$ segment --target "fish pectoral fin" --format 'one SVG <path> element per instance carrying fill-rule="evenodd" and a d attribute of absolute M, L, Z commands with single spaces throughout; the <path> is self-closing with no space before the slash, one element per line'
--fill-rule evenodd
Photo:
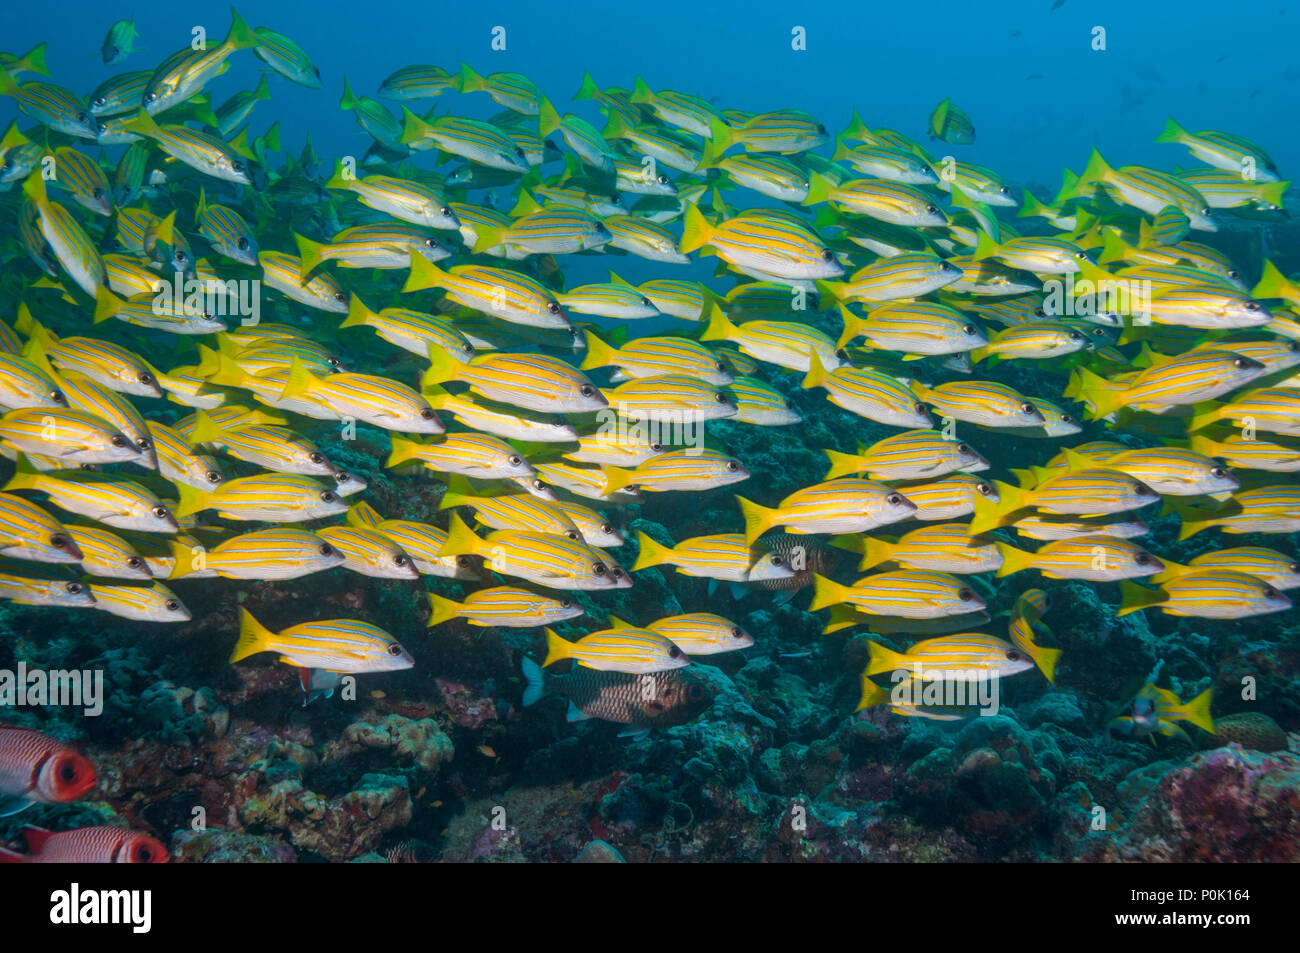
<path fill-rule="evenodd" d="M 585 720 L 589 720 L 590 716 L 580 710 L 572 700 L 569 700 L 566 715 L 566 721 L 570 723 Z"/>
<path fill-rule="evenodd" d="M 630 741 L 638 741 L 648 737 L 650 733 L 650 729 L 641 729 L 633 726 L 629 726 L 618 733 L 617 737 L 626 739 Z"/>

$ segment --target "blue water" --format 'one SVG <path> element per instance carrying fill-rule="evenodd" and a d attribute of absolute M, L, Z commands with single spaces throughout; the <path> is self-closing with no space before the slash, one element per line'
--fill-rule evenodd
<path fill-rule="evenodd" d="M 949 95 L 975 120 L 978 138 L 974 146 L 952 147 L 959 158 L 991 166 L 1010 179 L 1056 187 L 1063 164 L 1079 170 L 1095 144 L 1111 162 L 1169 168 L 1188 159 L 1180 147 L 1153 143 L 1168 114 L 1190 129 L 1226 129 L 1256 140 L 1286 169 L 1300 167 L 1300 129 L 1292 120 L 1300 83 L 1300 66 L 1295 62 L 1300 16 L 1279 3 L 1238 5 L 1204 2 L 1072 0 L 1051 11 L 1052 0 L 992 4 L 935 0 L 924 3 L 631 2 L 439 4 L 394 1 L 381 4 L 239 3 L 239 11 L 252 26 L 266 25 L 296 39 L 321 69 L 325 89 L 308 91 L 272 74 L 273 104 L 262 104 L 254 129 L 280 118 L 287 148 L 295 147 L 309 130 L 320 153 L 363 151 L 369 139 L 337 109 L 344 75 L 366 96 L 395 68 L 415 62 L 525 72 L 564 110 L 587 68 L 599 84 L 629 86 L 638 72 L 655 88 L 676 88 L 743 111 L 805 108 L 838 133 L 856 108 L 871 126 L 888 126 L 923 140 L 929 112 Z M 225 4 L 64 2 L 7 4 L 0 11 L 0 49 L 23 53 L 38 41 L 49 41 L 48 62 L 57 81 L 84 94 L 115 71 L 149 68 L 187 42 L 196 23 L 218 40 L 230 24 Z M 144 48 L 114 67 L 103 67 L 96 52 L 115 18 L 134 15 Z M 214 102 L 252 85 L 247 62 L 210 84 Z M 457 112 L 486 116 L 497 108 L 486 96 L 454 97 Z M 507 50 L 493 52 L 492 27 L 505 26 Z M 806 28 L 807 50 L 791 50 L 791 30 Z M 594 103 L 576 103 L 567 109 L 599 122 Z M 1106 29 L 1106 51 L 1093 51 L 1093 28 Z M 0 120 L 13 118 L 12 104 L 0 100 Z"/>

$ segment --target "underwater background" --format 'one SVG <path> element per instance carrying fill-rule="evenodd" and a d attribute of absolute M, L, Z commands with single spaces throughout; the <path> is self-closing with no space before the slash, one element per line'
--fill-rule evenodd
<path fill-rule="evenodd" d="M 61 707 L 0 707 L 0 725 L 34 729 L 73 747 L 94 763 L 98 787 L 73 803 L 39 803 L 0 818 L 0 846 L 22 853 L 24 825 L 63 831 L 108 824 L 155 837 L 176 861 L 1188 861 L 1300 859 L 1300 660 L 1296 609 L 1234 619 L 1177 616 L 1150 609 L 1120 616 L 1119 582 L 985 573 L 977 587 L 991 620 L 978 631 L 1004 635 L 1025 591 L 1039 586 L 1050 598 L 1037 634 L 1062 653 L 1051 683 L 1035 668 L 1003 682 L 1000 713 L 950 721 L 858 705 L 873 640 L 902 650 L 928 633 L 852 627 L 831 631 L 803 588 L 791 599 L 677 573 L 667 565 L 636 570 L 631 588 L 566 592 L 587 614 L 555 626 L 570 641 L 616 617 L 639 624 L 680 613 L 717 612 L 753 636 L 749 648 L 701 656 L 692 663 L 712 702 L 698 717 L 630 739 L 599 717 L 569 723 L 557 699 L 525 707 L 521 658 L 546 655 L 545 627 L 476 627 L 459 618 L 429 628 L 429 591 L 454 599 L 511 579 L 375 579 L 340 567 L 291 580 L 178 579 L 167 584 L 184 600 L 188 621 L 151 623 L 84 609 L 0 603 L 0 670 L 102 670 L 107 691 L 102 715 Z M 572 101 L 587 73 L 601 86 L 685 91 L 725 110 L 804 110 L 827 127 L 826 159 L 853 116 L 997 173 L 1016 195 L 1056 196 L 1064 168 L 1082 172 L 1095 148 L 1113 164 L 1171 171 L 1198 165 L 1181 146 L 1155 141 L 1170 116 L 1188 130 L 1228 130 L 1264 147 L 1285 180 L 1300 164 L 1298 14 L 1277 3 L 1242 9 L 1207 3 L 933 3 L 924 4 L 423 4 L 240 3 L 239 15 L 291 37 L 318 66 L 323 89 L 294 85 L 242 50 L 206 88 L 213 105 L 269 76 L 271 96 L 252 111 L 250 139 L 278 121 L 282 154 L 263 160 L 274 173 L 311 138 L 324 182 L 339 157 L 365 155 L 373 140 L 339 104 L 345 77 L 359 96 L 370 96 L 395 69 L 413 63 L 524 73 L 559 109 L 605 126 L 596 101 Z M 827 447 L 847 452 L 898 431 L 834 405 L 799 372 L 765 363 L 758 373 L 802 419 L 793 427 L 710 421 L 707 438 L 748 469 L 746 482 L 589 506 L 610 515 L 628 541 L 613 556 L 632 569 L 642 533 L 662 544 L 744 529 L 734 493 L 769 506 L 825 478 Z M 231 22 L 227 7 L 141 3 L 119 10 L 81 2 L 0 8 L 0 47 L 17 55 L 44 41 L 51 80 L 84 96 L 115 71 L 152 68 L 202 25 L 219 42 Z M 274 631 L 311 619 L 363 619 L 392 635 L 415 661 L 409 670 L 360 674 L 356 696 L 304 699 L 294 670 L 267 655 L 231 664 L 244 609 Z M 5 262 L 0 319 L 21 331 L 20 301 L 50 330 L 128 342 L 160 369 L 197 363 L 191 339 L 163 334 L 112 335 L 87 319 L 95 304 L 30 291 L 40 274 L 19 243 L 19 188 L 0 193 Z M 385 517 L 450 526 L 439 504 L 447 479 L 389 467 L 389 433 L 364 424 L 347 440 L 328 422 L 290 416 L 333 462 L 365 482 L 364 501 Z M 1170 433 L 1091 420 L 1065 440 L 959 426 L 1000 482 L 1088 440 L 1148 448 Z M 1300 235 L 1284 210 L 1255 218 L 1216 214 L 1219 230 L 1190 236 L 1228 257 L 1253 289 L 1268 259 L 1287 277 L 1300 272 Z M 703 255 L 676 266 L 635 256 L 559 255 L 564 287 L 607 281 L 611 268 L 632 285 L 663 277 L 705 283 L 724 296 L 741 276 Z M 264 316 L 301 325 L 359 371 L 418 381 L 388 343 L 359 329 L 340 337 L 336 315 L 267 297 Z M 1142 547 L 1177 565 L 1226 546 L 1264 546 L 1296 559 L 1291 528 L 1179 539 L 1184 513 L 1150 508 Z M 1213 690 L 1214 729 L 1127 734 L 1107 728 L 1156 677 L 1177 703 Z M 293 253 L 295 231 L 328 241 L 327 217 L 285 219 L 209 181 L 208 194 L 245 213 L 264 248 Z M 974 374 L 1065 405 L 1070 367 L 1006 359 Z M 975 124 L 975 142 L 953 145 L 929 138 L 931 111 L 949 96 Z M 410 108 L 488 120 L 502 110 L 488 96 L 447 93 Z M 114 18 L 132 16 L 141 37 L 125 64 L 105 66 L 97 53 Z M 602 332 L 696 334 L 684 321 L 582 315 Z M 396 287 L 332 273 L 374 307 L 400 304 Z M 504 212 L 516 204 L 511 185 L 470 191 L 475 201 Z M 726 193 L 730 210 L 788 207 L 751 190 Z M 1103 379 L 1131 370 L 1139 348 L 1129 339 Z M 171 402 L 137 401 L 170 424 L 190 411 Z M 842 551 L 825 570 L 845 585 L 858 576 Z M 0 127 L 34 125 L 0 97 Z M 1058 235 L 1055 229 L 999 211 L 1027 233 Z M 835 340 L 840 315 L 826 302 L 818 323 Z M 957 379 L 930 358 L 928 380 Z M 163 188 L 148 198 L 160 215 L 170 202 Z M 1293 298 L 1258 294 L 1283 314 Z M 434 170 L 433 153 L 415 153 L 413 166 Z M 794 28 L 806 30 L 806 50 L 790 48 Z M 505 50 L 491 49 L 496 26 L 505 27 Z M 104 149 L 109 172 L 122 148 Z"/>

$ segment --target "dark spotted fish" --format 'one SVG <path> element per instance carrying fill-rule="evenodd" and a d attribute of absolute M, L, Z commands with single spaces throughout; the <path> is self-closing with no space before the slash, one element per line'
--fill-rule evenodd
<path fill-rule="evenodd" d="M 758 580 L 752 585 L 769 590 L 798 590 L 812 584 L 814 574 L 827 575 L 833 571 L 838 557 L 837 551 L 825 543 L 824 537 L 789 533 L 770 533 L 756 541 L 773 553 L 781 556 L 794 571 L 794 576 Z"/>
<path fill-rule="evenodd" d="M 712 703 L 713 693 L 705 682 L 686 667 L 651 673 L 633 674 L 576 667 L 569 675 L 559 675 L 543 671 L 533 660 L 525 657 L 522 662 L 527 685 L 523 697 L 523 706 L 530 706 L 548 695 L 558 695 L 569 700 L 567 720 L 571 722 L 593 717 L 629 726 L 620 735 L 642 735 L 654 728 L 665 728 L 691 721 Z"/>

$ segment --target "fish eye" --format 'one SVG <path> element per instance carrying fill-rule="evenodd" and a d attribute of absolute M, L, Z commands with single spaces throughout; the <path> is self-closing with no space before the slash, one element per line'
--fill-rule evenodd
<path fill-rule="evenodd" d="M 609 523 L 602 523 L 599 530 L 604 534 L 611 535 L 616 531 L 613 525 Z"/>
<path fill-rule="evenodd" d="M 1227 471 L 1225 468 L 1215 466 L 1210 471 L 1211 475 L 1217 478 L 1222 478 L 1227 476 Z"/>
<path fill-rule="evenodd" d="M 451 210 L 445 206 L 439 209 L 440 214 L 444 216 L 448 216 L 451 214 Z"/>
<path fill-rule="evenodd" d="M 169 515 L 167 509 L 162 505 L 152 508 L 151 513 L 157 518 L 161 519 L 165 518 Z"/>
<path fill-rule="evenodd" d="M 972 324 L 967 324 L 962 326 L 962 331 L 964 334 L 971 335 L 975 334 L 977 330 L 976 326 Z"/>
<path fill-rule="evenodd" d="M 99 187 L 95 187 L 91 195 L 96 199 L 101 199 L 104 194 L 104 190 Z"/>
<path fill-rule="evenodd" d="M 396 554 L 393 559 L 394 564 L 400 567 L 408 565 L 410 561 L 408 557 L 404 554 Z"/>
<path fill-rule="evenodd" d="M 516 147 L 515 152 L 516 156 L 520 157 L 524 157 L 525 153 L 522 148 Z"/>
<path fill-rule="evenodd" d="M 999 193 L 1004 194 L 1010 194 L 1009 188 L 1005 186 L 999 187 Z"/>
<path fill-rule="evenodd" d="M 822 260 L 829 262 L 834 260 L 834 256 L 833 252 L 829 249 L 824 249 L 821 255 Z"/>
<path fill-rule="evenodd" d="M 165 608 L 169 611 L 174 611 L 179 609 L 180 605 L 179 601 L 175 599 L 167 599 L 164 604 Z"/>
<path fill-rule="evenodd" d="M 1145 484 L 1138 482 L 1134 488 L 1136 495 L 1141 496 L 1146 496 L 1155 495 L 1154 490 Z"/>
<path fill-rule="evenodd" d="M 993 487 L 987 483 L 981 483 L 976 486 L 977 491 L 986 496 L 993 494 Z"/>
<path fill-rule="evenodd" d="M 972 601 L 975 597 L 974 591 L 969 588 L 963 587 L 958 591 L 957 596 L 960 601 Z"/>
<path fill-rule="evenodd" d="M 732 637 L 737 638 L 741 637 L 743 634 L 743 630 L 739 627 L 732 627 L 731 632 Z"/>
<path fill-rule="evenodd" d="M 925 211 L 932 214 L 937 213 L 938 210 L 937 207 L 932 204 L 925 206 Z"/>
<path fill-rule="evenodd" d="M 578 541 L 581 539 L 581 535 L 575 530 L 565 531 L 564 535 L 568 538 L 573 541 Z"/>
<path fill-rule="evenodd" d="M 680 648 L 674 644 L 670 646 L 668 653 L 669 657 L 674 659 L 679 658 L 682 654 Z"/>
<path fill-rule="evenodd" d="M 426 407 L 420 411 L 419 415 L 421 419 L 426 420 L 434 419 L 436 413 L 431 409 Z"/>
<path fill-rule="evenodd" d="M 594 388 L 590 385 L 585 384 L 580 386 L 579 391 L 580 395 L 586 397 L 591 397 L 594 393 Z"/>
<path fill-rule="evenodd" d="M 152 385 L 156 382 L 154 376 L 148 372 L 142 372 L 136 376 L 139 383 L 147 385 Z"/>
<path fill-rule="evenodd" d="M 332 368 L 336 368 L 340 367 L 342 363 L 340 359 L 334 356 L 328 356 L 326 359 L 326 363 Z"/>
<path fill-rule="evenodd" d="M 926 413 L 926 406 L 921 402 L 916 402 L 914 405 L 914 410 L 918 413 Z"/>
<path fill-rule="evenodd" d="M 1077 331 L 1071 330 L 1068 334 L 1068 339 L 1072 341 L 1076 341 L 1081 340 L 1083 336 Z"/>
<path fill-rule="evenodd" d="M 1070 415 L 1063 412 L 1060 416 L 1060 421 L 1063 423 L 1070 424 L 1074 423 L 1074 418 Z"/>
<path fill-rule="evenodd" d="M 1144 566 L 1149 564 L 1150 558 L 1146 553 L 1140 553 L 1134 556 L 1135 563 Z"/>
<path fill-rule="evenodd" d="M 232 164 L 232 170 L 237 173 L 241 173 L 245 171 L 244 163 L 235 160 Z"/>
<path fill-rule="evenodd" d="M 402 647 L 399 643 L 393 642 L 395 643 L 390 643 L 387 649 L 387 653 L 391 656 L 400 656 L 404 651 Z"/>
<path fill-rule="evenodd" d="M 1020 406 L 1021 411 L 1027 414 L 1035 413 L 1037 409 L 1031 402 L 1026 401 L 1021 403 Z"/>
<path fill-rule="evenodd" d="M 592 565 L 592 572 L 598 576 L 604 576 L 608 571 L 606 566 L 602 563 L 599 562 Z"/>
<path fill-rule="evenodd" d="M 888 504 L 896 506 L 901 504 L 904 498 L 899 494 L 891 494 L 885 499 Z"/>
<path fill-rule="evenodd" d="M 1236 368 L 1241 369 L 1246 369 L 1249 365 L 1247 361 L 1243 358 L 1237 358 L 1233 363 Z"/>
<path fill-rule="evenodd" d="M 88 121 L 87 113 L 83 112 L 78 112 L 75 117 L 78 122 L 84 122 Z"/>
<path fill-rule="evenodd" d="M 670 181 L 666 175 L 661 174 L 657 178 L 657 182 L 662 185 L 668 185 Z"/>
<path fill-rule="evenodd" d="M 718 361 L 714 363 L 717 371 L 724 372 L 726 369 L 726 364 L 722 361 Z"/>
<path fill-rule="evenodd" d="M 174 253 L 174 259 L 179 262 L 184 263 L 189 259 L 185 251 L 181 249 L 177 249 Z"/>
<path fill-rule="evenodd" d="M 313 452 L 308 455 L 308 460 L 314 464 L 319 465 L 325 463 L 325 458 L 323 454 L 319 452 Z"/>
<path fill-rule="evenodd" d="M 120 435 L 115 435 L 110 439 L 110 443 L 114 446 L 120 448 L 127 447 L 129 443 L 126 438 Z"/>
<path fill-rule="evenodd" d="M 322 502 L 327 503 L 327 504 L 336 502 L 337 498 L 336 494 L 331 491 L 326 490 L 321 492 L 319 496 Z"/>
<path fill-rule="evenodd" d="M 568 609 L 572 607 L 572 601 L 567 598 L 559 600 L 559 604 L 560 608 L 564 609 Z"/>
<path fill-rule="evenodd" d="M 972 453 L 970 446 L 964 443 L 959 443 L 956 448 L 959 453 L 964 455 Z"/>
<path fill-rule="evenodd" d="M 70 582 L 65 585 L 65 590 L 69 593 L 74 595 L 80 593 L 83 588 L 80 583 Z"/>
<path fill-rule="evenodd" d="M 548 302 L 547 307 L 547 311 L 552 314 L 559 314 L 561 310 L 559 303 L 553 300 Z"/>
<path fill-rule="evenodd" d="M 726 469 L 730 472 L 737 472 L 739 469 L 739 465 L 737 461 L 733 460 L 729 460 L 726 465 Z"/>
<path fill-rule="evenodd" d="M 651 443 L 648 448 L 655 453 L 660 453 L 664 451 L 664 446 L 659 443 Z"/>
<path fill-rule="evenodd" d="M 1007 651 L 1006 657 L 1008 661 L 1017 661 L 1021 660 L 1022 656 L 1018 651 L 1014 650 Z"/>
<path fill-rule="evenodd" d="M 456 557 L 456 564 L 458 568 L 469 568 L 473 565 L 472 560 L 467 556 L 464 555 Z"/>
<path fill-rule="evenodd" d="M 1288 568 L 1291 573 L 1300 573 L 1300 563 L 1291 563 Z"/>
<path fill-rule="evenodd" d="M 102 96 L 94 97 L 91 102 L 92 106 L 101 106 L 105 105 L 107 101 L 106 97 Z M 114 50 L 114 55 L 116 52 Z"/>
<path fill-rule="evenodd" d="M 140 450 L 147 452 L 153 448 L 152 442 L 148 438 L 142 437 L 135 441 Z"/>
<path fill-rule="evenodd" d="M 334 299 L 341 302 L 345 302 L 348 298 L 344 292 L 340 291 L 333 295 Z"/>
<path fill-rule="evenodd" d="M 319 548 L 319 555 L 327 557 L 334 554 L 334 549 L 329 543 L 324 543 Z"/>
<path fill-rule="evenodd" d="M 784 559 L 779 555 L 771 553 L 770 558 L 771 565 L 775 567 L 781 567 L 785 565 Z"/>
<path fill-rule="evenodd" d="M 70 539 L 66 535 L 59 533 L 55 533 L 50 536 L 50 543 L 53 547 L 62 549 L 66 548 L 70 548 L 72 544 Z"/>
<path fill-rule="evenodd" d="M 128 568 L 139 569 L 144 566 L 144 560 L 137 556 L 128 557 L 126 564 Z"/>
<path fill-rule="evenodd" d="M 157 98 L 157 94 L 151 91 L 144 95 L 143 100 L 146 103 L 150 103 L 154 102 Z"/>
<path fill-rule="evenodd" d="M 1265 588 L 1263 592 L 1264 597 L 1268 599 L 1274 599 L 1279 598 L 1280 594 L 1278 590 L 1270 586 Z"/>
<path fill-rule="evenodd" d="M 722 403 L 724 404 L 728 402 L 725 394 L 719 391 L 720 392 L 715 393 L 715 401 L 718 403 Z"/>
<path fill-rule="evenodd" d="M 1087 260 L 1087 254 L 1084 250 L 1079 250 L 1075 255 L 1076 258 L 1080 260 Z"/>
<path fill-rule="evenodd" d="M 522 464 L 522 458 L 517 455 L 511 455 L 507 460 L 508 464 L 516 467 Z"/>
<path fill-rule="evenodd" d="M 240 237 L 237 242 L 237 247 L 241 250 L 247 250 L 249 247 L 249 240 L 245 237 Z"/>
<path fill-rule="evenodd" d="M 616 578 L 622 578 L 627 575 L 621 567 L 616 566 L 611 568 L 612 575 Z"/>

